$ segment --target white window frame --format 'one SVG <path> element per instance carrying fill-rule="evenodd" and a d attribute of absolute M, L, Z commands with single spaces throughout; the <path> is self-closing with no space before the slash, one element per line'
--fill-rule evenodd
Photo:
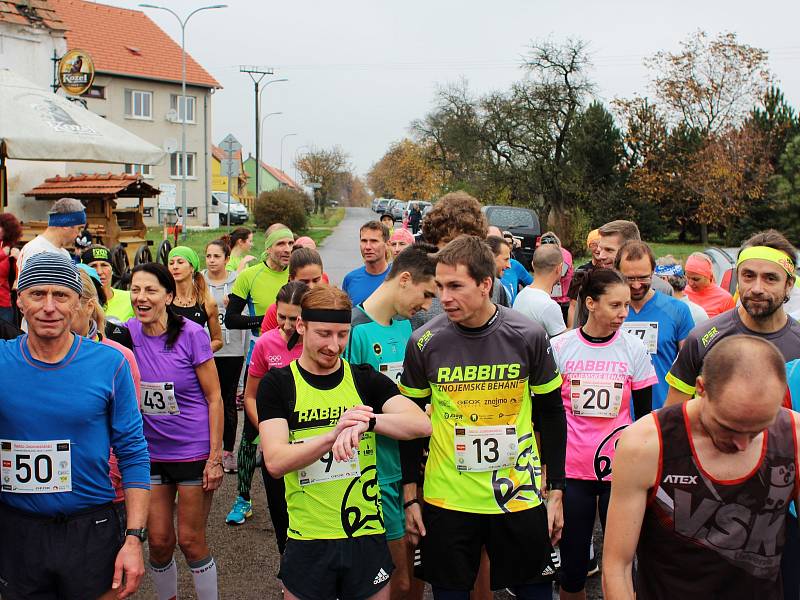
<path fill-rule="evenodd" d="M 145 179 L 153 179 L 152 169 L 152 165 L 134 164 L 125 164 L 124 170 L 126 174 L 140 174 Z"/>
<path fill-rule="evenodd" d="M 170 108 L 176 111 L 177 114 L 176 123 L 183 123 L 183 118 L 181 109 L 185 103 L 178 101 L 184 97 L 179 94 L 170 94 Z M 190 113 L 190 119 L 186 120 L 186 124 L 196 124 L 196 113 L 197 101 L 196 97 L 187 95 L 185 98 L 188 102 L 188 106 L 191 108 Z"/>
<path fill-rule="evenodd" d="M 182 179 L 181 168 L 183 164 L 182 157 L 182 153 L 179 151 L 170 155 L 170 179 Z M 187 179 L 197 179 L 196 171 L 197 161 L 197 153 L 193 152 L 187 152 Z"/>
<path fill-rule="evenodd" d="M 149 91 L 132 89 L 124 89 L 125 99 L 125 117 L 130 119 L 145 120 L 153 120 L 153 92 Z M 136 115 L 135 110 L 136 100 L 138 97 L 139 106 L 144 107 L 144 98 L 148 98 L 149 114 L 144 114 L 143 109 L 141 114 Z"/>

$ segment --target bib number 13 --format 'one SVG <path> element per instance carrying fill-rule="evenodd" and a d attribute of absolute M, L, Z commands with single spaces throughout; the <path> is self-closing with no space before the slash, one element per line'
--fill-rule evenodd
<path fill-rule="evenodd" d="M 454 446 L 457 470 L 480 472 L 512 467 L 516 464 L 518 449 L 516 430 L 515 426 L 503 426 L 467 427 L 455 426 L 454 431 Z"/>

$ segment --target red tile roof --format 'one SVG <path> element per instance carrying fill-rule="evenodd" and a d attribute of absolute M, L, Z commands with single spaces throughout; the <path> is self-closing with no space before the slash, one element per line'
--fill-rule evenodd
<path fill-rule="evenodd" d="M 63 176 L 57 176 L 45 179 L 43 183 L 23 195 L 47 199 L 65 197 L 102 197 L 115 196 L 124 190 L 132 188 L 131 192 L 142 190 L 142 197 L 152 197 L 160 193 L 157 189 L 142 181 L 140 175 L 118 174 L 108 173 L 104 174 L 91 174 Z"/>
<path fill-rule="evenodd" d="M 278 168 L 268 165 L 262 162 L 262 167 L 268 171 L 278 182 L 283 184 L 293 189 L 300 190 L 300 186 L 289 176 L 284 172 Z"/>
<path fill-rule="evenodd" d="M 48 0 L 48 4 L 53 7 L 67 28 L 66 35 L 69 49 L 83 49 L 91 55 L 97 72 L 130 76 L 140 78 L 174 82 L 181 82 L 181 47 L 142 11 L 126 9 L 80 0 Z M 218 89 L 221 85 L 187 53 L 186 67 L 188 84 Z"/>
<path fill-rule="evenodd" d="M 52 5 L 49 5 L 47 0 L 28 0 L 26 4 L 18 1 L 6 1 L 0 0 L 0 22 L 22 25 L 33 26 L 43 26 L 55 31 L 62 31 L 66 28 L 54 11 Z"/>
<path fill-rule="evenodd" d="M 221 148 L 212 144 L 211 149 L 212 155 L 216 160 L 221 161 L 227 159 L 227 153 Z M 233 153 L 233 158 L 241 160 L 242 154 L 241 155 L 241 149 Z"/>

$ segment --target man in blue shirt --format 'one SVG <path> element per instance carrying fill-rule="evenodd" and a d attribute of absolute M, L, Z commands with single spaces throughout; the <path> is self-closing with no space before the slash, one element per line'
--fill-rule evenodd
<path fill-rule="evenodd" d="M 142 545 L 146 539 L 150 462 L 131 373 L 125 357 L 117 350 L 74 334 L 70 330 L 73 315 L 79 310 L 80 276 L 69 258 L 48 252 L 30 256 L 18 279 L 18 305 L 28 324 L 28 335 L 0 343 L 0 372 L 5 374 L 0 392 L 0 591 L 4 598 L 97 598 L 113 589 L 120 599 L 135 594 L 144 571 Z M 129 530 L 121 531 L 121 521 L 111 503 L 115 496 L 109 473 L 109 457 L 112 446 L 121 472 Z"/>
<path fill-rule="evenodd" d="M 655 267 L 655 257 L 649 246 L 643 242 L 636 240 L 627 242 L 619 249 L 615 261 L 615 266 L 627 279 L 631 293 L 631 305 L 623 329 L 641 338 L 651 355 L 659 382 L 653 388 L 652 409 L 658 409 L 664 405 L 669 388 L 665 378 L 677 355 L 683 342 L 695 325 L 688 306 L 680 301 L 652 289 L 651 284 Z"/>
<path fill-rule="evenodd" d="M 436 264 L 434 255 L 437 251 L 436 245 L 417 243 L 404 249 L 395 259 L 385 281 L 361 304 L 353 308 L 350 337 L 344 358 L 352 364 L 368 364 L 397 383 L 402 373 L 406 346 L 412 334 L 412 327 L 408 319 L 421 310 L 427 310 L 436 294 L 435 274 Z M 403 484 L 398 441 L 378 434 L 377 439 L 377 469 L 387 542 L 396 568 L 391 577 L 392 597 L 405 598 L 410 590 L 411 572 L 405 540 L 405 503 L 417 498 L 416 483 Z M 408 518 L 417 514 L 411 511 Z"/>
<path fill-rule="evenodd" d="M 387 255 L 387 244 L 389 240 L 389 231 L 387 227 L 379 222 L 374 220 L 366 223 L 360 228 L 360 251 L 365 265 L 348 273 L 343 280 L 342 288 L 350 297 L 354 305 L 360 304 L 374 292 L 384 280 L 389 270 Z"/>
<path fill-rule="evenodd" d="M 533 282 L 533 278 L 524 266 L 516 259 L 510 258 L 510 267 L 505 270 L 500 278 L 502 284 L 507 293 L 509 300 L 509 306 L 513 305 L 515 299 L 520 290 L 520 286 L 525 287 L 529 285 Z M 506 240 L 513 253 L 514 243 L 514 237 L 508 232 L 502 232 L 497 226 L 489 226 L 488 231 L 489 236 L 493 236 L 501 237 Z"/>

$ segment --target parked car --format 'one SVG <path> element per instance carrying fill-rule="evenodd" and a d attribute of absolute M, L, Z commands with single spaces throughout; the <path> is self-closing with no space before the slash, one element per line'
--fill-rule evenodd
<path fill-rule="evenodd" d="M 377 206 L 381 199 L 381 198 L 376 197 L 372 199 L 371 205 L 371 209 L 374 213 L 376 210 Z"/>
<path fill-rule="evenodd" d="M 249 218 L 249 213 L 247 208 L 233 196 L 230 199 L 230 219 L 228 215 L 228 196 L 227 192 L 212 192 L 211 205 L 211 211 L 219 213 L 220 217 L 220 224 L 227 225 L 237 225 L 245 223 Z"/>
<path fill-rule="evenodd" d="M 377 204 L 375 210 L 375 212 L 379 214 L 383 214 L 387 208 L 387 207 L 391 201 L 390 199 L 381 198 Z"/>
<path fill-rule="evenodd" d="M 519 207 L 488 205 L 481 208 L 490 224 L 496 226 L 503 231 L 508 231 L 521 241 L 518 258 L 526 269 L 531 270 L 531 261 L 538 239 L 541 234 L 541 229 L 537 213 L 533 210 Z"/>
<path fill-rule="evenodd" d="M 390 213 L 395 221 L 402 221 L 405 216 L 406 216 L 408 203 L 403 201 L 395 201 L 391 206 Z"/>

